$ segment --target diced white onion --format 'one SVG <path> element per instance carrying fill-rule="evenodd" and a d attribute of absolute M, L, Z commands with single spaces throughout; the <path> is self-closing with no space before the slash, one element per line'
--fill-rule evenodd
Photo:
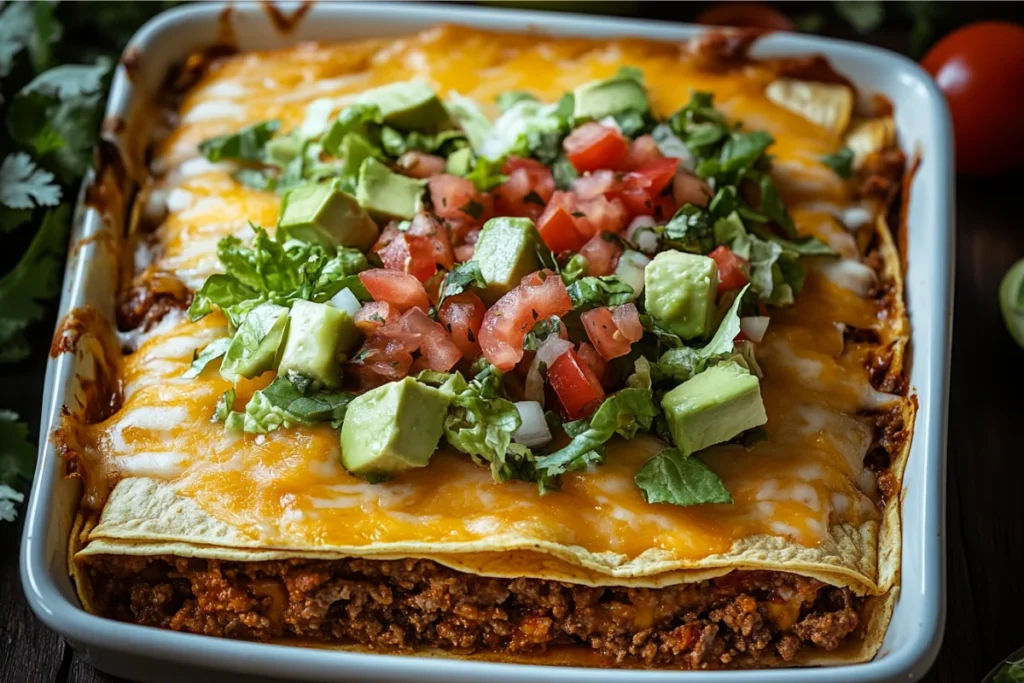
<path fill-rule="evenodd" d="M 552 437 L 545 418 L 542 405 L 535 401 L 521 401 L 515 403 L 521 419 L 521 426 L 513 433 L 512 438 L 515 442 L 532 448 L 542 446 L 551 441 Z"/>
<path fill-rule="evenodd" d="M 635 244 L 643 252 L 647 254 L 653 254 L 657 251 L 659 241 L 658 236 L 653 229 L 656 224 L 654 220 L 651 216 L 636 216 L 627 228 L 626 234 L 628 239 Z"/>
<path fill-rule="evenodd" d="M 358 313 L 361 308 L 361 304 L 349 288 L 344 288 L 335 295 L 327 304 L 346 312 L 353 317 Z"/>
<path fill-rule="evenodd" d="M 544 363 L 549 369 L 554 360 L 573 347 L 572 343 L 555 334 L 551 334 L 541 343 L 537 350 L 533 361 L 528 371 L 524 389 L 524 393 L 527 398 L 543 405 L 544 399 L 544 379 L 540 373 L 540 364 Z"/>
<path fill-rule="evenodd" d="M 639 297 L 642 293 L 644 288 L 644 271 L 647 264 L 650 263 L 650 258 L 639 252 L 631 250 L 626 250 L 620 257 L 615 273 L 622 281 L 630 285 L 633 289 L 635 297 Z"/>
<path fill-rule="evenodd" d="M 866 209 L 862 207 L 856 206 L 843 211 L 840 219 L 845 226 L 850 230 L 855 230 L 869 223 L 872 219 L 872 214 Z"/>
<path fill-rule="evenodd" d="M 761 343 L 768 326 L 770 318 L 765 316 L 740 317 L 740 326 L 741 330 L 747 338 L 756 343 Z"/>
<path fill-rule="evenodd" d="M 614 130 L 621 133 L 621 128 L 617 121 L 614 117 L 609 115 L 600 120 L 599 123 L 603 126 Z"/>

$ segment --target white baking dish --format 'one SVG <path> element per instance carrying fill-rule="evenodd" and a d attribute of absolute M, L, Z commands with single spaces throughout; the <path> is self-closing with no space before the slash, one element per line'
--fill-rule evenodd
<path fill-rule="evenodd" d="M 39 464 L 28 508 L 21 559 L 22 581 L 33 611 L 51 628 L 66 636 L 86 660 L 105 671 L 141 681 L 390 680 L 455 683 L 461 681 L 610 681 L 767 682 L 829 680 L 836 683 L 919 679 L 934 660 L 941 640 L 945 611 L 944 527 L 945 445 L 954 245 L 951 129 L 944 100 L 929 77 L 914 63 L 898 55 L 862 45 L 802 35 L 778 34 L 761 41 L 753 53 L 758 56 L 822 53 L 865 92 L 881 92 L 893 102 L 900 139 L 908 156 L 919 150 L 923 158 L 910 195 L 907 294 L 913 329 L 910 384 L 919 401 L 918 420 L 903 491 L 903 544 L 901 596 L 880 653 L 872 663 L 828 669 L 704 672 L 596 670 L 459 661 L 452 659 L 376 655 L 239 642 L 119 623 L 87 614 L 79 606 L 66 570 L 67 539 L 79 492 L 77 483 L 62 478 L 62 467 L 48 437 L 63 404 L 74 401 L 76 376 L 88 372 L 89 358 L 67 353 L 51 360 L 47 369 Z M 241 51 L 274 48 L 309 40 L 336 41 L 374 36 L 398 36 L 446 21 L 508 31 L 540 30 L 555 35 L 610 36 L 630 35 L 663 40 L 684 40 L 701 30 L 695 26 L 545 13 L 450 6 L 318 4 L 289 32 L 281 32 L 264 7 L 253 3 L 233 7 L 227 19 Z M 165 12 L 141 29 L 127 49 L 138 53 L 132 80 L 120 66 L 113 82 L 107 116 L 130 118 L 133 102 L 147 101 L 160 86 L 168 69 L 192 51 L 224 38 L 223 4 L 201 3 Z M 112 258 L 103 241 L 88 239 L 99 231 L 103 217 L 82 202 L 77 213 L 68 263 L 60 314 L 89 303 L 108 313 L 113 310 Z"/>

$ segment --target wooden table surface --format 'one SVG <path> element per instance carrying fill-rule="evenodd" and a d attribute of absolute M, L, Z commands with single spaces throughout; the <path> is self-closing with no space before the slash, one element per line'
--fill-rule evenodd
<path fill-rule="evenodd" d="M 1017 443 L 1019 422 L 1024 420 L 1024 351 L 1013 344 L 1000 319 L 997 294 L 1000 279 L 1011 263 L 1024 256 L 1024 219 L 1018 205 L 1024 186 L 1024 171 L 1003 176 L 957 180 L 957 257 L 948 450 L 947 527 L 947 618 L 944 642 L 937 661 L 924 680 L 929 683 L 976 683 L 1005 655 L 1024 645 L 1024 591 L 1019 587 L 1024 568 L 1024 449 Z M 113 683 L 120 680 L 92 669 L 59 637 L 36 620 L 27 607 L 19 581 L 17 551 L 21 534 L 21 520 L 14 524 L 0 523 L 0 683 Z M 0 367 L 0 407 L 17 408 L 30 424 L 38 424 L 45 356 L 14 367 Z M 35 345 L 47 347 L 52 321 L 35 329 Z"/>

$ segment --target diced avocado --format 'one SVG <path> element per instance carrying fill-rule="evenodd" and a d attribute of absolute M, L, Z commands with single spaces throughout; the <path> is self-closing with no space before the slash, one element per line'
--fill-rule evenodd
<path fill-rule="evenodd" d="M 352 349 L 358 342 L 358 332 L 351 316 L 345 311 L 323 304 L 300 300 L 293 303 L 289 316 L 289 332 L 278 367 L 279 376 L 293 373 L 312 380 L 326 388 L 336 388 L 340 383 L 340 370 L 336 356 Z"/>
<path fill-rule="evenodd" d="M 353 132 L 345 135 L 340 144 L 339 155 L 343 160 L 342 173 L 347 176 L 356 176 L 364 160 L 374 155 L 375 150 L 369 141 L 362 135 Z"/>
<path fill-rule="evenodd" d="M 319 244 L 333 250 L 336 246 L 353 247 L 364 251 L 371 248 L 379 235 L 379 230 L 375 222 L 351 195 L 343 191 L 338 178 L 326 183 L 309 183 L 293 188 L 283 198 L 279 228 L 284 230 L 288 237 Z"/>
<path fill-rule="evenodd" d="M 727 441 L 747 430 L 765 424 L 767 420 L 757 377 L 735 362 L 725 362 L 711 367 L 668 392 L 661 401 L 674 442 L 685 456 L 712 445 Z"/>
<path fill-rule="evenodd" d="M 262 303 L 248 313 L 231 340 L 220 367 L 220 373 L 225 379 L 234 382 L 241 378 L 252 378 L 274 368 L 288 325 L 288 308 L 271 303 Z"/>
<path fill-rule="evenodd" d="M 644 273 L 646 310 L 666 328 L 684 339 L 693 339 L 705 336 L 712 329 L 715 310 L 715 300 L 718 281 L 718 271 L 714 260 L 709 257 L 672 250 L 659 253 L 646 267 Z"/>
<path fill-rule="evenodd" d="M 469 174 L 472 169 L 473 159 L 473 150 L 467 146 L 454 151 L 447 158 L 445 171 L 447 173 L 463 177 Z"/>
<path fill-rule="evenodd" d="M 436 449 L 441 437 L 450 399 L 444 392 L 407 377 L 397 382 L 392 382 L 367 392 L 352 400 L 348 406 L 340 437 L 342 464 L 351 473 L 374 480 L 414 468 L 426 466 Z"/>
<path fill-rule="evenodd" d="M 431 87 L 422 81 L 409 81 L 393 83 L 361 93 L 357 101 L 364 104 L 373 104 L 379 107 L 385 123 L 400 130 L 432 133 L 450 126 L 451 121 L 446 108 Z"/>
<path fill-rule="evenodd" d="M 421 181 L 392 172 L 386 165 L 371 157 L 364 160 L 359 170 L 356 194 L 359 204 L 378 220 L 411 219 L 419 212 L 422 206 L 422 197 L 425 185 Z"/>
<path fill-rule="evenodd" d="M 488 220 L 482 229 L 475 247 L 473 258 L 479 265 L 481 274 L 488 286 L 481 293 L 481 298 L 489 305 L 518 285 L 523 277 L 542 268 L 537 251 L 541 239 L 533 222 L 527 218 L 500 217 Z"/>
<path fill-rule="evenodd" d="M 627 111 L 636 111 L 643 113 L 649 112 L 649 103 L 643 84 L 631 77 L 617 76 L 611 78 L 589 82 L 577 88 L 574 92 L 574 100 L 573 119 L 578 120 L 597 120 Z"/>

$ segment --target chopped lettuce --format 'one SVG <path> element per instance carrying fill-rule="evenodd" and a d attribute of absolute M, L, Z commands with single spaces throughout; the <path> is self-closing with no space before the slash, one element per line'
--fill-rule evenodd
<path fill-rule="evenodd" d="M 226 160 L 234 160 L 252 162 L 261 162 L 265 160 L 264 152 L 267 143 L 280 127 L 280 121 L 270 120 L 248 126 L 234 133 L 207 139 L 200 143 L 199 150 L 208 161 L 215 162 Z"/>
<path fill-rule="evenodd" d="M 575 311 L 584 311 L 603 306 L 617 306 L 634 301 L 634 292 L 632 287 L 616 276 L 583 277 L 574 281 L 566 288 Z"/>
<path fill-rule="evenodd" d="M 739 292 L 726 312 L 715 333 L 706 345 L 698 348 L 682 345 L 669 349 L 662 354 L 656 365 L 658 372 L 662 375 L 678 382 L 687 380 L 702 371 L 713 362 L 733 354 L 735 349 L 734 340 L 740 331 L 739 311 L 744 296 L 750 287 L 749 283 Z"/>
<path fill-rule="evenodd" d="M 311 424 L 328 422 L 335 428 L 341 427 L 349 402 L 355 397 L 345 392 L 310 391 L 308 387 L 304 390 L 286 378 L 279 377 L 267 387 L 254 393 L 246 406 L 244 416 L 243 431 L 247 433 L 267 433 L 281 427 L 289 428 L 299 424 Z"/>
<path fill-rule="evenodd" d="M 718 476 L 708 468 L 706 464 L 696 456 L 685 457 L 677 448 L 666 448 L 646 463 L 636 474 L 634 480 L 641 491 L 645 501 L 649 503 L 667 503 L 680 506 L 689 506 L 708 503 L 734 503 L 730 493 Z"/>
<path fill-rule="evenodd" d="M 209 363 L 225 354 L 231 342 L 231 337 L 223 337 L 213 341 L 200 351 L 196 350 L 193 355 L 193 360 L 191 366 L 181 377 L 191 379 L 198 377 Z"/>

